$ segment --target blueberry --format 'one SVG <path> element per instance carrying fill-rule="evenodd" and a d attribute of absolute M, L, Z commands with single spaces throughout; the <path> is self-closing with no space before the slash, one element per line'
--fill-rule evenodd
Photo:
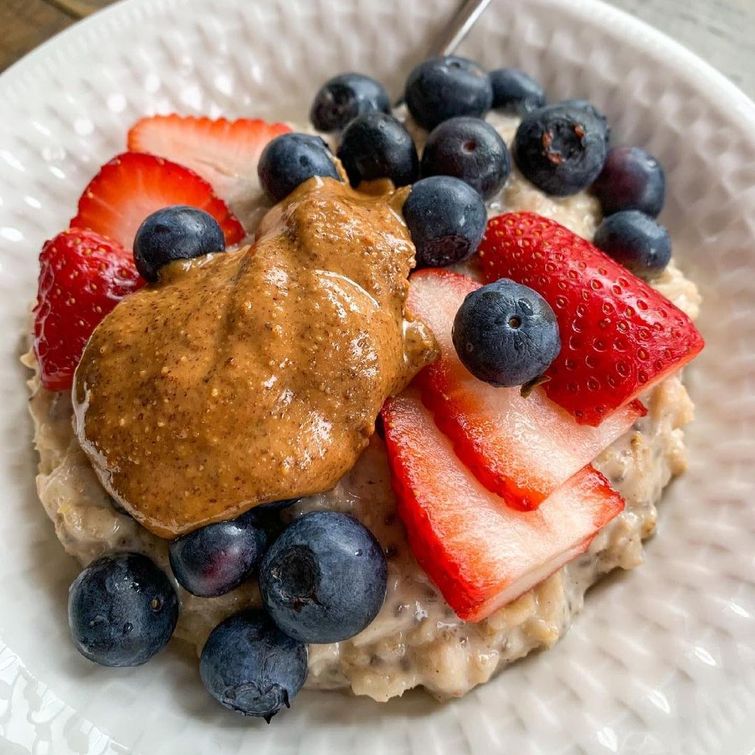
<path fill-rule="evenodd" d="M 290 703 L 302 687 L 307 675 L 307 649 L 305 645 L 291 638 L 278 629 L 262 610 L 249 610 L 227 618 L 212 631 L 202 651 L 200 661 L 200 676 L 208 692 L 224 707 L 247 716 L 263 717 L 268 723 L 283 707 L 290 707 Z"/>
<path fill-rule="evenodd" d="M 240 523 L 248 523 L 262 531 L 266 534 L 266 543 L 268 544 L 274 540 L 282 531 L 286 525 L 283 521 L 281 515 L 284 511 L 300 501 L 302 498 L 291 498 L 258 505 L 239 517 L 236 521 Z"/>
<path fill-rule="evenodd" d="M 403 214 L 416 249 L 417 265 L 437 267 L 449 265 L 465 260 L 475 252 L 483 236 L 487 219 L 485 205 L 479 193 L 466 183 L 456 178 L 445 176 L 433 176 L 419 181 L 414 185 L 403 207 Z"/>
<path fill-rule="evenodd" d="M 175 577 L 184 588 L 194 595 L 202 597 L 215 597 L 231 591 L 248 578 L 259 563 L 267 543 L 267 539 L 264 529 L 256 526 L 251 518 L 246 517 L 207 525 L 172 541 L 169 546 L 170 563 Z"/>
<path fill-rule="evenodd" d="M 508 279 L 501 279 L 494 283 L 486 285 L 467 295 L 455 317 L 452 334 L 454 346 L 461 361 L 475 377 L 492 385 L 509 387 L 525 385 L 542 375 L 560 351 L 559 329 L 555 314 L 547 302 L 536 291 Z"/>
<path fill-rule="evenodd" d="M 496 130 L 482 119 L 465 116 L 460 116 L 443 122 L 429 134 L 421 160 L 421 176 L 446 175 L 461 179 L 478 191 L 485 200 L 492 197 L 503 185 L 510 172 L 511 166 L 508 150 L 504 141 Z"/>
<path fill-rule="evenodd" d="M 665 195 L 665 176 L 662 166 L 652 155 L 639 147 L 617 147 L 609 150 L 602 171 L 593 185 L 592 190 L 599 200 L 604 214 L 608 215 L 623 210 L 638 210 L 653 217 L 657 217 L 663 206 Z"/>
<path fill-rule="evenodd" d="M 594 104 L 587 100 L 581 99 L 570 99 L 562 101 L 558 104 L 580 110 L 591 116 L 598 122 L 604 133 L 606 145 L 610 143 L 610 130 L 607 118 Z"/>
<path fill-rule="evenodd" d="M 456 116 L 466 115 L 480 118 L 490 109 L 493 97 L 493 93 L 491 83 L 485 71 L 473 61 L 457 56 L 443 56 L 431 58 L 417 65 L 409 75 L 405 90 L 405 101 L 412 116 L 419 125 L 429 130 L 433 128 L 443 121 Z"/>
<path fill-rule="evenodd" d="M 302 133 L 286 133 L 275 138 L 268 143 L 260 156 L 258 164 L 258 176 L 262 187 L 272 201 L 279 202 L 287 196 L 303 182 L 314 176 L 327 177 L 341 180 L 332 155 L 326 143 L 321 137 Z"/>
<path fill-rule="evenodd" d="M 145 555 L 123 552 L 106 555 L 94 561 L 82 571 L 72 584 L 69 591 L 68 614 L 69 625 L 73 641 L 80 653 L 89 659 L 104 666 L 121 667 L 142 665 L 168 644 L 176 625 L 179 608 L 175 591 L 165 574 Z"/>
<path fill-rule="evenodd" d="M 348 639 L 363 630 L 375 617 L 383 604 L 387 583 L 387 565 L 382 549 L 372 534 L 357 520 L 343 513 L 327 511 L 315 511 L 304 515 L 289 525 L 269 549 L 260 567 L 259 580 L 263 603 L 275 623 L 288 635 L 303 642 L 328 643 Z"/>
<path fill-rule="evenodd" d="M 649 216 L 637 210 L 626 210 L 612 214 L 603 220 L 595 233 L 594 244 L 638 276 L 652 277 L 662 271 L 667 265 L 671 256 L 671 244 L 669 235 L 666 229 Z"/>
<path fill-rule="evenodd" d="M 570 104 L 559 103 L 541 108 L 526 115 L 518 127 L 514 140 L 513 153 L 514 159 L 522 174 L 536 186 L 548 194 L 563 196 L 573 194 L 589 186 L 601 172 L 606 154 L 606 126 L 586 108 Z"/>
<path fill-rule="evenodd" d="M 213 216 L 199 209 L 187 206 L 178 205 L 164 208 L 153 213 L 144 220 L 138 229 L 134 239 L 133 248 L 134 258 L 137 270 L 147 281 L 154 282 L 158 279 L 160 269 L 170 262 L 180 259 L 189 259 L 225 250 L 225 239 L 222 229 Z"/>
<path fill-rule="evenodd" d="M 370 77 L 356 73 L 344 73 L 329 79 L 318 91 L 310 110 L 310 120 L 317 130 L 326 132 L 343 129 L 352 119 L 368 112 L 379 112 L 390 113 L 391 107 L 388 95 L 382 84 Z"/>
<path fill-rule="evenodd" d="M 393 117 L 384 113 L 374 112 L 362 115 L 351 121 L 343 132 L 337 154 L 341 160 L 352 185 L 356 187 L 362 182 L 382 178 L 390 178 L 396 187 L 411 183 L 416 179 L 418 172 L 418 156 L 412 137 L 403 125 Z"/>
<path fill-rule="evenodd" d="M 519 69 L 511 68 L 502 68 L 490 72 L 489 77 L 491 82 L 493 95 L 492 107 L 512 115 L 523 115 L 544 106 L 546 102 L 545 94 L 541 85 L 534 79 Z"/>
<path fill-rule="evenodd" d="M 257 512 L 264 511 L 281 511 L 299 502 L 302 498 L 290 498 L 258 505 L 252 510 Z"/>
<path fill-rule="evenodd" d="M 248 524 L 264 530 L 270 532 L 272 525 L 272 530 L 276 530 L 281 520 L 281 514 L 290 507 L 300 502 L 302 498 L 290 498 L 258 505 L 238 517 L 235 521 L 244 525 Z"/>

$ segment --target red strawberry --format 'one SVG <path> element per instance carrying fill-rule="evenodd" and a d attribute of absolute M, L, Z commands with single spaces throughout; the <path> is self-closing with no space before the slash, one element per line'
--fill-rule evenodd
<path fill-rule="evenodd" d="M 215 120 L 203 117 L 173 115 L 142 118 L 132 127 L 128 135 L 128 150 L 149 153 L 169 159 L 194 170 L 211 184 L 217 194 L 227 202 L 238 212 L 246 214 L 250 203 L 259 199 L 261 190 L 257 176 L 257 165 L 261 152 L 271 139 L 292 129 L 282 123 L 269 123 L 260 119 L 244 118 L 232 121 L 223 118 Z"/>
<path fill-rule="evenodd" d="M 204 210 L 214 216 L 222 227 L 228 246 L 237 243 L 244 237 L 244 229 L 222 200 L 217 197 L 208 183 L 193 171 L 183 166 L 152 155 L 130 152 L 117 156 L 103 166 L 86 188 L 79 200 L 77 216 L 71 221 L 71 227 L 87 228 L 115 240 L 127 249 L 131 249 L 137 229 L 146 217 L 157 210 L 170 205 L 188 205 Z"/>
<path fill-rule="evenodd" d="M 34 350 L 40 365 L 42 386 L 50 390 L 66 390 L 71 388 L 73 374 L 89 337 L 101 320 L 126 296 L 139 288 L 144 282 L 136 272 L 132 255 L 115 242 L 89 230 L 71 229 L 63 232 L 45 243 L 40 255 L 40 271 L 35 318 Z"/>
<path fill-rule="evenodd" d="M 597 531 L 623 510 L 623 501 L 600 473 L 589 467 L 559 489 L 534 512 L 519 512 L 503 505 L 500 498 L 488 492 L 458 460 L 448 440 L 438 428 L 417 395 L 411 390 L 389 401 L 383 410 L 386 443 L 398 502 L 398 512 L 406 528 L 409 542 L 416 559 L 460 618 L 478 622 L 547 577 L 561 566 L 586 550 Z"/>
<path fill-rule="evenodd" d="M 441 359 L 424 369 L 417 381 L 424 403 L 433 411 L 436 423 L 451 440 L 457 454 L 483 485 L 504 498 L 508 505 L 521 510 L 533 509 L 626 431 L 646 411 L 638 401 L 617 412 L 598 428 L 578 425 L 570 415 L 546 397 L 539 387 L 523 399 L 520 389 L 495 387 L 479 380 L 466 370 L 456 354 L 451 335 L 454 318 L 466 295 L 481 286 L 470 278 L 441 269 L 426 269 L 411 276 L 408 304 L 411 311 L 430 326 L 441 349 Z"/>
<path fill-rule="evenodd" d="M 557 223 L 533 213 L 522 212 L 505 214 L 490 220 L 480 248 L 480 257 L 484 278 L 488 282 L 506 277 L 534 288 L 549 302 L 558 317 L 563 349 L 546 373 L 550 380 L 543 386 L 547 395 L 575 416 L 579 423 L 598 425 L 615 410 L 625 405 L 691 360 L 704 347 L 703 339 L 689 318 L 662 295 L 588 242 Z"/>

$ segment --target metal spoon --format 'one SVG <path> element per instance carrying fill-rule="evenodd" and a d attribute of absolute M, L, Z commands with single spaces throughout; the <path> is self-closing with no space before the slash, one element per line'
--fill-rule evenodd
<path fill-rule="evenodd" d="M 453 53 L 491 2 L 491 0 L 465 0 L 451 20 L 438 36 L 431 48 L 430 55 L 448 55 Z"/>
<path fill-rule="evenodd" d="M 428 52 L 428 57 L 452 54 L 467 35 L 473 26 L 488 6 L 492 0 L 464 0 L 453 17 L 436 38 Z M 394 103 L 394 107 L 399 107 L 404 101 L 403 93 Z"/>

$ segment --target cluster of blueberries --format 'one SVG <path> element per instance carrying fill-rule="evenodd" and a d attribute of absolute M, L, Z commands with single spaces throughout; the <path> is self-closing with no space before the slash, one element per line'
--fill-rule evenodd
<path fill-rule="evenodd" d="M 259 506 L 234 520 L 211 524 L 171 541 L 168 558 L 174 578 L 185 590 L 199 597 L 216 597 L 227 593 L 256 576 L 263 607 L 240 612 L 226 619 L 212 631 L 201 653 L 200 676 L 209 693 L 225 707 L 248 716 L 264 717 L 268 721 L 298 693 L 307 676 L 307 644 L 337 642 L 354 636 L 372 621 L 384 602 L 387 584 L 387 563 L 381 547 L 369 530 L 349 515 L 331 511 L 312 511 L 284 526 L 280 516 L 296 499 Z M 168 576 L 151 559 L 139 553 L 119 552 L 100 557 L 83 570 L 74 582 L 69 593 L 69 623 L 75 646 L 87 658 L 105 666 L 133 666 L 145 663 L 168 643 L 177 625 L 179 598 Z"/>
<path fill-rule="evenodd" d="M 667 232 L 653 220 L 664 204 L 664 171 L 653 157 L 639 148 L 610 148 L 607 121 L 589 102 L 575 100 L 547 105 L 541 85 L 517 69 L 502 69 L 487 73 L 470 60 L 448 56 L 426 60 L 413 70 L 406 84 L 405 103 L 415 123 L 430 131 L 420 160 L 409 130 L 393 116 L 386 89 L 372 78 L 352 73 L 331 78 L 318 92 L 309 114 L 316 130 L 338 133 L 338 155 L 352 185 L 387 177 L 397 186 L 413 184 L 403 210 L 422 267 L 460 263 L 476 251 L 487 224 L 485 202 L 500 190 L 512 170 L 512 157 L 497 131 L 482 118 L 491 107 L 522 117 L 512 148 L 513 161 L 526 178 L 550 195 L 566 196 L 591 186 L 606 215 L 594 242 L 636 273 L 648 276 L 664 268 L 671 254 Z M 372 534 L 351 516 L 335 512 L 310 512 L 283 526 L 280 513 L 292 500 L 258 507 L 236 519 L 205 526 L 170 543 L 170 567 L 177 583 L 195 596 L 222 596 L 257 575 L 263 608 L 235 614 L 215 628 L 201 653 L 200 676 L 212 696 L 229 709 L 270 720 L 302 688 L 307 672 L 307 643 L 332 643 L 354 636 L 374 619 L 384 600 L 387 582 L 386 558 Z M 152 560 L 138 553 L 113 553 L 94 561 L 76 578 L 69 595 L 69 623 L 76 647 L 89 659 L 108 666 L 133 666 L 146 662 L 167 644 L 177 624 L 179 601 L 171 580 Z M 540 376 L 561 349 L 555 313 L 537 292 L 504 279 L 470 294 L 456 315 L 453 338 L 459 356 L 474 375 L 496 385 L 523 385 Z M 133 243 L 137 269 L 146 280 L 156 282 L 165 263 L 225 250 L 223 232 L 212 216 L 189 206 L 174 206 L 156 212 L 143 222 Z M 313 175 L 342 180 L 326 142 L 318 136 L 290 132 L 271 141 L 260 157 L 257 174 L 271 200 L 280 201 Z"/>
<path fill-rule="evenodd" d="M 586 100 L 570 100 L 548 105 L 541 85 L 522 71 L 509 68 L 486 72 L 474 62 L 453 55 L 428 59 L 410 72 L 403 97 L 413 121 L 429 132 L 420 158 L 409 129 L 393 115 L 386 89 L 372 78 L 354 73 L 337 75 L 320 88 L 310 109 L 310 120 L 317 130 L 333 134 L 338 144 L 336 152 L 352 186 L 379 179 L 390 179 L 395 186 L 413 185 L 402 211 L 415 246 L 418 267 L 441 267 L 463 262 L 478 249 L 488 218 L 485 204 L 503 188 L 514 163 L 523 176 L 547 194 L 562 197 L 590 188 L 600 201 L 605 218 L 596 233 L 594 243 L 637 275 L 651 277 L 666 268 L 672 251 L 668 232 L 654 220 L 664 202 L 665 176 L 659 162 L 641 148 L 609 147 L 610 133 L 605 116 Z M 536 291 L 503 279 L 472 294 L 458 312 L 454 326 L 454 344 L 462 362 L 478 378 L 499 386 L 521 386 L 537 380 L 561 350 L 557 321 L 549 305 Z M 257 171 L 262 186 L 273 201 L 280 201 L 304 181 L 316 175 L 341 180 L 328 144 L 318 136 L 293 132 L 275 138 L 262 153 Z M 498 131 L 483 118 L 491 108 L 521 117 L 510 153 Z"/>
<path fill-rule="evenodd" d="M 524 72 L 509 68 L 486 72 L 474 62 L 457 56 L 441 56 L 424 61 L 409 74 L 403 98 L 414 122 L 429 132 L 420 158 L 411 135 L 403 123 L 393 116 L 388 94 L 380 83 L 362 74 L 348 73 L 333 77 L 320 88 L 309 111 L 314 128 L 337 135 L 337 154 L 353 187 L 370 180 L 389 178 L 395 186 L 413 185 L 403 213 L 417 249 L 417 266 L 443 266 L 463 261 L 475 252 L 484 231 L 486 219 L 485 203 L 503 187 L 514 163 L 527 180 L 550 195 L 567 196 L 590 187 L 599 199 L 606 218 L 596 234 L 595 243 L 634 272 L 648 277 L 664 269 L 671 255 L 668 233 L 654 219 L 662 208 L 665 191 L 665 177 L 659 162 L 641 148 L 609 147 L 609 130 L 606 119 L 590 102 L 574 99 L 547 105 L 542 87 Z M 316 175 L 341 180 L 326 141 L 310 134 L 290 133 L 274 139 L 261 156 L 258 171 L 261 184 L 273 201 L 280 201 L 304 181 Z M 510 152 L 497 131 L 483 117 L 491 109 L 522 117 Z"/>
<path fill-rule="evenodd" d="M 564 197 L 588 188 L 598 197 L 605 217 L 593 242 L 636 274 L 650 278 L 666 267 L 672 251 L 667 231 L 655 221 L 665 200 L 665 173 L 656 159 L 639 147 L 609 147 L 610 134 L 606 119 L 590 102 L 575 99 L 548 105 L 541 85 L 519 69 L 500 69 L 487 73 L 473 62 L 456 56 L 431 58 L 415 67 L 406 82 L 405 103 L 415 123 L 430 131 L 420 158 L 408 128 L 392 115 L 387 91 L 375 79 L 356 73 L 339 74 L 320 87 L 309 115 L 316 130 L 337 134 L 337 153 L 352 185 L 379 179 L 390 179 L 395 186 L 413 185 L 403 211 L 417 251 L 417 266 L 443 266 L 464 261 L 478 248 L 486 223 L 485 203 L 502 188 L 514 164 L 529 181 L 548 194 Z M 156 281 L 159 267 L 174 259 L 198 256 L 224 249 L 223 234 L 211 218 L 198 211 L 178 213 L 168 207 L 143 226 L 134 249 L 139 270 L 147 280 Z M 290 132 L 270 141 L 260 157 L 257 176 L 271 200 L 280 201 L 313 175 L 341 180 L 328 144 L 317 135 Z M 491 108 L 522 117 L 510 153 L 499 134 L 483 117 Z"/>

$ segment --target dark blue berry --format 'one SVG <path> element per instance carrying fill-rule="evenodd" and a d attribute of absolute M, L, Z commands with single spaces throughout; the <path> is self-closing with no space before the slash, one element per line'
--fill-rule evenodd
<path fill-rule="evenodd" d="M 519 69 L 511 68 L 502 68 L 490 72 L 489 77 L 492 85 L 493 97 L 492 107 L 512 115 L 523 115 L 546 105 L 545 93 L 541 85 L 533 78 Z"/>
<path fill-rule="evenodd" d="M 405 90 L 405 101 L 412 116 L 419 125 L 429 130 L 433 128 L 443 121 L 453 117 L 462 115 L 481 117 L 490 109 L 493 97 L 492 86 L 487 74 L 482 68 L 472 61 L 458 56 L 443 56 L 428 59 L 415 67 L 408 77 Z"/>
<path fill-rule="evenodd" d="M 299 498 L 293 498 L 280 500 L 258 505 L 238 517 L 235 521 L 245 526 L 248 525 L 258 528 L 268 533 L 268 544 L 272 539 L 273 535 L 277 536 L 283 526 L 281 516 L 282 513 L 295 504 L 299 503 L 303 499 Z"/>
<path fill-rule="evenodd" d="M 526 115 L 518 127 L 514 140 L 513 151 L 514 160 L 524 176 L 536 186 L 548 194 L 563 196 L 573 194 L 589 186 L 601 172 L 606 154 L 606 126 L 586 108 L 560 103 L 542 108 Z"/>
<path fill-rule="evenodd" d="M 278 536 L 286 526 L 281 516 L 283 512 L 301 500 L 300 498 L 293 498 L 262 504 L 255 507 L 239 517 L 236 521 L 243 524 L 248 523 L 266 534 L 268 544 Z"/>
<path fill-rule="evenodd" d="M 397 119 L 384 113 L 372 112 L 358 117 L 351 121 L 343 132 L 337 153 L 349 177 L 351 184 L 356 187 L 363 181 L 385 178 L 390 179 L 397 187 L 411 183 L 417 178 L 419 161 L 415 145 L 410 134 Z"/>
<path fill-rule="evenodd" d="M 638 210 L 653 217 L 657 216 L 663 207 L 665 195 L 665 177 L 662 165 L 651 155 L 639 147 L 616 147 L 609 150 L 602 170 L 592 187 L 594 194 L 598 197 L 604 214 L 608 215 L 623 210 Z"/>
<path fill-rule="evenodd" d="M 262 152 L 258 164 L 258 175 L 261 185 L 272 201 L 279 202 L 287 196 L 303 182 L 315 176 L 334 178 L 340 180 L 332 155 L 326 143 L 321 137 L 299 133 L 285 133 L 270 141 Z"/>
<path fill-rule="evenodd" d="M 158 279 L 160 269 L 170 262 L 180 259 L 189 259 L 225 250 L 225 239 L 222 229 L 213 216 L 197 208 L 179 205 L 164 208 L 153 213 L 144 220 L 137 231 L 133 244 L 134 260 L 138 271 L 147 281 L 154 282 Z"/>
<path fill-rule="evenodd" d="M 344 73 L 329 79 L 318 91 L 310 110 L 310 120 L 317 130 L 326 132 L 343 129 L 352 119 L 368 112 L 379 112 L 390 113 L 390 100 L 384 87 L 373 78 L 357 73 Z"/>
<path fill-rule="evenodd" d="M 497 131 L 483 119 L 461 116 L 443 122 L 429 134 L 421 160 L 421 176 L 445 175 L 459 178 L 474 188 L 486 199 L 494 196 L 503 185 L 511 170 L 510 157 L 505 143 Z"/>
<path fill-rule="evenodd" d="M 494 283 L 486 285 L 467 295 L 455 317 L 452 335 L 454 346 L 461 361 L 475 377 L 493 385 L 508 387 L 526 385 L 541 376 L 560 351 L 560 339 L 558 325 L 554 312 L 548 304 L 536 291 L 507 279 L 502 279 Z"/>
<path fill-rule="evenodd" d="M 610 141 L 610 130 L 607 118 L 594 104 L 587 100 L 581 99 L 570 99 L 556 103 L 565 106 L 574 108 L 581 110 L 594 118 L 597 122 L 604 132 L 606 145 L 608 146 Z"/>
<path fill-rule="evenodd" d="M 224 707 L 247 716 L 263 717 L 268 722 L 284 707 L 288 707 L 301 688 L 307 676 L 307 647 L 283 633 L 262 610 L 250 610 L 235 615 L 225 620 L 212 631 L 202 651 L 200 662 L 200 676 L 208 692 Z"/>
<path fill-rule="evenodd" d="M 258 505 L 252 511 L 260 512 L 261 511 L 280 511 L 289 507 L 299 502 L 301 498 L 290 498 Z"/>
<path fill-rule="evenodd" d="M 81 654 L 100 665 L 118 667 L 135 666 L 145 663 L 164 647 L 172 636 L 178 617 L 178 600 L 174 589 L 167 577 L 150 559 L 141 554 L 124 552 L 106 555 L 94 561 L 81 572 L 71 586 L 69 593 L 68 612 L 69 626 L 74 644 Z"/>
<path fill-rule="evenodd" d="M 627 210 L 612 214 L 603 220 L 596 231 L 594 239 L 594 244 L 638 276 L 651 277 L 662 271 L 667 265 L 671 256 L 671 244 L 669 235 L 666 229 L 649 216 L 636 210 Z"/>
<path fill-rule="evenodd" d="M 420 180 L 414 184 L 403 208 L 403 214 L 416 249 L 417 265 L 435 267 L 450 265 L 465 260 L 476 251 L 484 233 L 487 217 L 485 206 L 480 194 L 467 184 L 459 179 L 447 176 L 434 176 Z"/>
<path fill-rule="evenodd" d="M 348 639 L 363 630 L 375 617 L 383 604 L 387 583 L 387 565 L 382 549 L 372 534 L 357 520 L 345 514 L 328 511 L 317 511 L 306 514 L 289 525 L 269 549 L 260 568 L 259 581 L 263 603 L 275 623 L 288 635 L 303 642 L 328 643 Z"/>
<path fill-rule="evenodd" d="M 237 587 L 251 575 L 263 555 L 267 542 L 267 537 L 263 528 L 256 526 L 249 517 L 210 524 L 178 538 L 169 544 L 170 563 L 174 574 L 179 583 L 192 594 L 202 597 L 213 597 L 225 594 Z"/>

